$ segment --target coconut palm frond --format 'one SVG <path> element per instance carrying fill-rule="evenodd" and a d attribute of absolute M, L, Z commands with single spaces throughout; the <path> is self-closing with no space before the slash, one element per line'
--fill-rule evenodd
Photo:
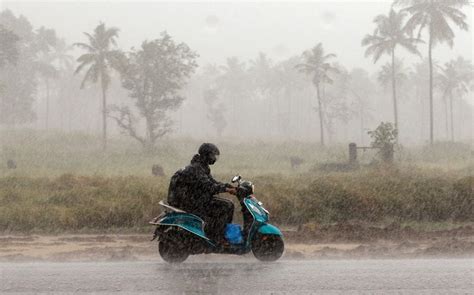
<path fill-rule="evenodd" d="M 80 88 L 82 89 L 84 88 L 86 83 L 88 82 L 97 83 L 99 78 L 99 71 L 98 66 L 97 64 L 93 64 L 86 72 L 81 84 Z"/>
<path fill-rule="evenodd" d="M 93 35 L 84 31 L 84 35 L 88 38 L 89 43 L 76 43 L 73 45 L 86 50 L 88 53 L 82 55 L 76 60 L 80 63 L 75 72 L 76 74 L 82 71 L 87 65 L 89 68 L 85 75 L 82 86 L 88 81 L 96 83 L 100 79 L 103 84 L 103 87 L 107 88 L 109 84 L 110 67 L 117 69 L 121 69 L 121 61 L 123 61 L 123 54 L 118 50 L 109 48 L 111 44 L 115 46 L 115 39 L 118 35 L 119 29 L 114 27 L 107 28 L 104 23 L 100 23 L 94 30 Z"/>
<path fill-rule="evenodd" d="M 115 46 L 117 46 L 116 39 L 118 37 L 119 29 L 115 27 L 111 27 L 106 30 L 104 34 L 104 39 L 109 39 L 111 44 Z"/>
<path fill-rule="evenodd" d="M 89 52 L 93 52 L 97 50 L 90 45 L 85 43 L 74 43 L 73 46 L 80 47 L 80 48 L 88 50 Z"/>
<path fill-rule="evenodd" d="M 74 72 L 74 74 L 78 74 L 78 73 L 82 72 L 82 71 L 84 68 L 85 67 L 92 63 L 93 62 L 83 62 L 79 64 L 79 65 Z"/>
<path fill-rule="evenodd" d="M 374 63 L 377 63 L 378 61 L 384 53 L 390 51 L 390 48 L 389 48 L 382 46 L 377 46 L 374 51 L 373 55 L 373 59 Z"/>
<path fill-rule="evenodd" d="M 313 76 L 312 79 L 313 83 L 317 85 L 322 82 L 327 82 L 332 81 L 328 76 L 327 78 L 327 73 L 331 71 L 335 73 L 336 71 L 335 69 L 328 61 L 336 57 L 336 55 L 332 53 L 325 54 L 322 44 L 323 43 L 319 43 L 311 49 L 306 51 L 302 55 L 303 63 L 297 64 L 295 67 L 298 71 Z"/>
<path fill-rule="evenodd" d="M 89 63 L 95 60 L 97 56 L 93 53 L 88 53 L 81 55 L 77 60 L 78 62 L 83 63 Z"/>
<path fill-rule="evenodd" d="M 463 30 L 468 30 L 468 25 L 465 20 L 467 16 L 459 9 L 470 4 L 468 0 L 412 0 L 410 1 L 395 1 L 395 5 L 403 6 L 403 11 L 410 12 L 411 16 L 406 25 L 407 29 L 412 31 L 416 28 L 418 28 L 420 34 L 422 30 L 428 27 L 430 28 L 431 36 L 434 43 L 439 43 L 446 42 L 451 46 L 452 46 L 455 35 L 447 20 L 449 20 L 458 27 Z"/>
<path fill-rule="evenodd" d="M 88 38 L 89 42 L 89 47 L 93 49 L 91 50 L 94 51 L 101 47 L 100 46 L 96 37 L 86 32 L 83 32 L 84 35 Z"/>
<path fill-rule="evenodd" d="M 415 44 L 422 43 L 424 42 L 420 40 L 415 38 L 411 38 L 404 40 L 400 40 L 399 46 L 400 45 L 401 46 L 411 53 L 417 55 L 421 58 L 422 57 L 421 53 L 418 49 Z"/>
<path fill-rule="evenodd" d="M 408 50 L 409 52 L 417 54 L 416 45 L 420 40 L 409 35 L 411 28 L 407 28 L 407 25 L 403 26 L 403 21 L 406 16 L 406 12 L 396 12 L 395 10 L 391 9 L 387 15 L 380 15 L 375 18 L 374 21 L 376 28 L 374 35 L 366 35 L 361 42 L 363 46 L 368 46 L 365 52 L 365 57 L 372 56 L 375 64 L 384 54 L 391 55 L 397 45 L 400 45 Z"/>

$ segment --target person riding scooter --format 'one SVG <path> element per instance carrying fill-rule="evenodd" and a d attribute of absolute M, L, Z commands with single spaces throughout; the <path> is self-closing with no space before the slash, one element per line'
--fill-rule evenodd
<path fill-rule="evenodd" d="M 217 194 L 225 192 L 236 195 L 236 190 L 232 185 L 219 182 L 212 177 L 210 167 L 208 166 L 215 164 L 220 154 L 219 148 L 211 143 L 204 143 L 199 147 L 198 154 L 194 155 L 189 165 L 175 173 L 171 179 L 168 197 L 168 203 L 172 206 L 196 215 L 203 219 L 206 223 L 205 232 L 212 239 L 216 241 L 223 241 L 226 224 L 232 223 L 234 208 L 233 202 L 216 196 Z"/>
<path fill-rule="evenodd" d="M 218 254 L 226 254 L 245 255 L 251 251 L 258 260 L 268 262 L 277 260 L 282 256 L 284 249 L 283 233 L 275 226 L 269 223 L 269 211 L 264 208 L 262 203 L 254 196 L 254 186 L 252 182 L 242 179 L 240 175 L 235 175 L 231 181 L 235 186 L 236 196 L 242 208 L 243 228 L 238 224 L 227 223 L 225 231 L 225 240 L 210 239 L 209 234 L 205 231 L 206 225 L 202 218 L 161 201 L 159 203 L 163 210 L 160 214 L 148 223 L 155 226 L 151 241 L 158 240 L 158 248 L 161 258 L 168 263 L 180 263 L 185 261 L 190 255 L 207 254 L 213 253 Z M 177 172 L 171 179 L 171 192 L 184 186 L 173 186 L 179 182 L 177 175 L 181 175 L 183 170 Z M 169 197 L 175 201 L 179 195 L 171 193 Z M 223 189 L 226 185 L 221 184 Z"/>

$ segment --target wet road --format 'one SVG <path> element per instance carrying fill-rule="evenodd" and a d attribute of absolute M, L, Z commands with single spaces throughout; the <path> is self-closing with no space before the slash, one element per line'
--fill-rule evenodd
<path fill-rule="evenodd" d="M 254 260 L 240 260 L 232 262 L 215 261 L 199 262 L 190 262 L 177 266 L 171 266 L 159 261 L 152 262 L 54 263 L 0 263 L 0 294 L 21 292 L 26 293 L 48 293 L 52 292 L 69 293 L 112 293 L 119 292 L 135 294 L 142 293 L 161 294 L 328 294 L 350 293 L 389 294 L 474 294 L 474 259 L 427 259 L 405 260 L 309 260 L 293 261 L 285 260 L 270 264 L 259 263 Z"/>

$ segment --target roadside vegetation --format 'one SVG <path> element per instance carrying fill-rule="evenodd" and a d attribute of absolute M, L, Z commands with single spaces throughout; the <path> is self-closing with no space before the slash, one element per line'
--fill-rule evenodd
<path fill-rule="evenodd" d="M 347 150 L 345 146 L 323 148 L 317 145 L 303 144 L 298 146 L 282 143 L 257 143 L 251 144 L 221 143 L 222 159 L 213 167 L 216 178 L 226 182 L 235 174 L 239 173 L 246 179 L 252 180 L 256 187 L 256 194 L 270 211 L 272 221 L 280 225 L 297 226 L 308 224 L 330 224 L 338 222 L 397 223 L 431 223 L 474 222 L 473 167 L 469 166 L 470 148 L 461 144 L 440 143 L 428 148 L 407 148 L 397 153 L 394 165 L 388 166 L 378 163 L 376 154 L 360 158 L 361 168 L 351 171 L 331 171 L 318 169 L 326 163 L 347 163 Z M 19 146 L 7 146 L 6 149 L 16 153 L 17 169 L 0 168 L 0 232 L 37 232 L 58 233 L 62 232 L 140 229 L 146 228 L 149 220 L 160 212 L 159 201 L 166 198 L 169 176 L 177 169 L 187 164 L 200 142 L 190 140 L 171 140 L 156 154 L 133 153 L 129 151 L 136 143 L 123 139 L 114 139 L 109 141 L 109 153 L 100 152 L 101 141 L 99 137 L 80 135 L 62 137 L 56 134 L 44 134 L 36 137 L 29 133 L 20 132 L 14 135 Z M 151 176 L 151 167 L 154 163 L 161 165 L 165 173 L 163 177 Z M 302 161 L 301 165 L 291 168 L 291 156 L 298 156 Z M 27 140 L 30 144 L 20 144 Z"/>
<path fill-rule="evenodd" d="M 379 223 L 395 221 L 399 223 L 420 222 L 474 222 L 473 207 L 474 199 L 472 188 L 474 177 L 458 178 L 440 174 L 409 170 L 388 172 L 371 170 L 349 174 L 337 173 L 326 175 L 313 175 L 309 173 L 295 177 L 260 176 L 253 179 L 256 185 L 257 195 L 271 212 L 271 221 L 281 225 L 328 224 L 336 222 L 360 222 Z M 166 198 L 168 180 L 149 177 L 121 176 L 114 177 L 80 176 L 66 174 L 56 178 L 6 177 L 0 178 L 0 231 L 25 233 L 38 231 L 47 233 L 72 232 L 82 230 L 107 230 L 146 227 L 149 220 L 160 213 L 159 201 Z"/>

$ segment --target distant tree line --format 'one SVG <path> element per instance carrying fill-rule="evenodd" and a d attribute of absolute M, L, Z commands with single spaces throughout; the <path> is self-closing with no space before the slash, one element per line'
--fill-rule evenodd
<path fill-rule="evenodd" d="M 367 126 L 377 112 L 376 102 L 378 97 L 390 94 L 397 140 L 401 130 L 400 117 L 410 110 L 400 108 L 400 100 L 411 100 L 416 103 L 429 105 L 429 142 L 434 143 L 435 97 L 444 105 L 445 136 L 455 141 L 454 102 L 472 91 L 474 69 L 470 60 L 458 57 L 440 66 L 433 58 L 433 47 L 444 42 L 452 47 L 455 37 L 454 28 L 469 30 L 462 9 L 469 4 L 467 0 L 395 0 L 387 15 L 379 15 L 374 18 L 374 31 L 364 37 L 361 43 L 376 64 L 386 55 L 391 60 L 382 66 L 375 77 L 362 68 L 348 69 L 337 62 L 337 55 L 326 51 L 321 42 L 299 55 L 274 63 L 264 52 L 248 63 L 236 57 L 229 57 L 223 65 L 205 65 L 196 72 L 198 54 L 184 43 L 176 41 L 166 31 L 154 39 L 143 41 L 139 47 L 125 50 L 118 47 L 120 29 L 101 23 L 90 33 L 84 33 L 85 38 L 70 46 L 51 29 L 42 27 L 36 30 L 23 15 L 18 17 L 8 10 L 0 11 L 0 124 L 14 126 L 31 122 L 37 119 L 36 101 L 40 96 L 44 103 L 44 127 L 49 129 L 51 97 L 61 97 L 68 114 L 69 122 L 61 122 L 62 126 L 71 125 L 74 108 L 75 98 L 82 95 L 75 90 L 79 89 L 90 94 L 96 83 L 100 90 L 103 149 L 107 149 L 108 119 L 112 119 L 123 133 L 138 141 L 147 150 L 153 150 L 158 140 L 173 131 L 172 113 L 181 107 L 186 98 L 192 98 L 204 105 L 198 110 L 204 113 L 216 136 L 221 137 L 230 132 L 237 135 L 244 130 L 252 130 L 256 120 L 266 132 L 276 135 L 291 133 L 295 120 L 300 120 L 301 109 L 312 109 L 319 126 L 308 137 L 317 135 L 322 146 L 333 140 L 338 125 L 349 131 L 350 122 L 357 122 L 362 143 Z M 128 97 L 128 102 L 119 104 L 109 102 L 111 83 L 118 80 L 122 90 Z M 412 66 L 404 64 L 402 57 L 408 53 L 417 55 L 420 60 Z M 71 53 L 73 46 L 83 51 L 75 63 Z M 420 45 L 426 45 L 428 50 L 426 59 L 419 49 Z M 304 122 L 295 128 L 307 127 Z"/>

